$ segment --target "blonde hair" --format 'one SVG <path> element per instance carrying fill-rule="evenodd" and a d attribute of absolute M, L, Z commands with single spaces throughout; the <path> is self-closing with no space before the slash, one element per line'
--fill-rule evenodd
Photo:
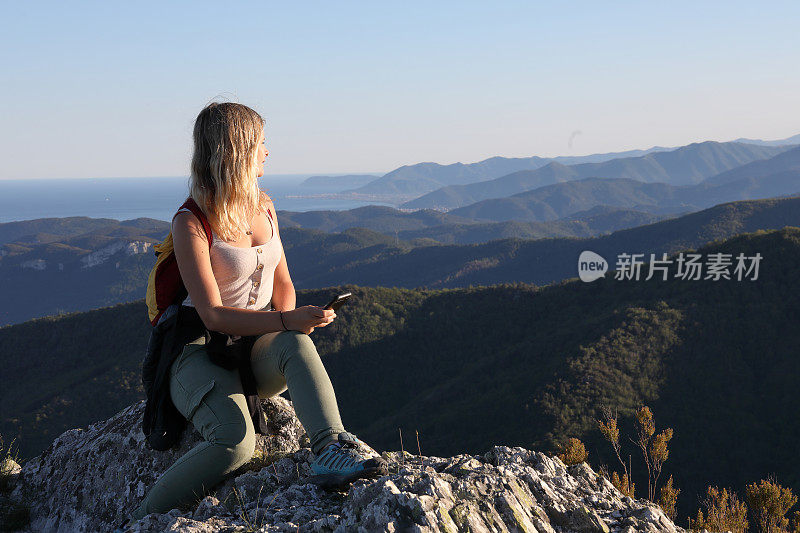
<path fill-rule="evenodd" d="M 223 239 L 234 241 L 240 239 L 249 222 L 258 211 L 266 212 L 270 197 L 260 191 L 258 183 L 258 164 L 256 160 L 259 142 L 265 123 L 264 119 L 253 109 L 238 103 L 214 103 L 206 106 L 198 115 L 193 130 L 194 149 L 192 158 L 189 188 L 190 195 L 206 215 L 211 225 Z"/>

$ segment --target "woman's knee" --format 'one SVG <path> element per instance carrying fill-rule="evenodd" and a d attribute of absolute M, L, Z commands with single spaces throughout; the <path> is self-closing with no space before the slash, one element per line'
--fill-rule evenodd
<path fill-rule="evenodd" d="M 292 357 L 300 356 L 305 358 L 310 357 L 319 357 L 316 347 L 313 340 L 309 335 L 299 331 L 293 330 L 279 332 L 281 333 L 274 338 L 267 352 L 274 358 L 282 374 L 287 362 Z"/>
<path fill-rule="evenodd" d="M 214 387 L 207 397 L 203 400 L 192 421 L 207 441 L 216 446 L 225 449 L 230 458 L 231 462 L 241 464 L 248 461 L 254 453 L 256 440 L 254 424 L 244 395 L 238 392 L 232 393 L 231 387 Z"/>
<path fill-rule="evenodd" d="M 225 449 L 230 458 L 230 463 L 235 467 L 248 462 L 254 454 L 256 442 L 256 436 L 252 421 L 246 418 L 246 423 L 238 422 L 225 423 L 217 426 L 209 436 L 208 441 L 215 445 Z"/>
<path fill-rule="evenodd" d="M 313 340 L 308 334 L 294 330 L 280 332 L 273 342 L 278 344 L 281 348 L 290 350 L 291 351 L 300 351 L 303 349 L 307 349 L 312 348 L 316 350 Z"/>

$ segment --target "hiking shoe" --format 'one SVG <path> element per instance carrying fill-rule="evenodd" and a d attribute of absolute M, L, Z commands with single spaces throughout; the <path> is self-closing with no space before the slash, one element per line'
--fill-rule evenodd
<path fill-rule="evenodd" d="M 337 440 L 327 446 L 314 460 L 310 466 L 314 475 L 310 478 L 311 482 L 327 488 L 341 487 L 359 478 L 370 478 L 388 474 L 388 464 L 380 455 L 350 432 L 344 432 L 337 435 Z"/>

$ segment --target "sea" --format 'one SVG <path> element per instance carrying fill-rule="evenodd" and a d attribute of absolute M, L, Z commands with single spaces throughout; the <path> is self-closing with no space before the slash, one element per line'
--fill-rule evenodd
<path fill-rule="evenodd" d="M 188 176 L 178 177 L 64 178 L 50 179 L 0 180 L 0 223 L 42 218 L 80 216 L 126 220 L 145 217 L 168 221 L 188 195 Z M 366 205 L 393 205 L 379 202 L 329 198 L 299 185 L 312 174 L 267 175 L 259 179 L 259 187 L 272 197 L 278 211 L 346 210 Z"/>

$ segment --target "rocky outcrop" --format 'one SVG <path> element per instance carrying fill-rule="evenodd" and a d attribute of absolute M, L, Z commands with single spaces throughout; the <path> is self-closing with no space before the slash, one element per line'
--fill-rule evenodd
<path fill-rule="evenodd" d="M 182 531 L 205 532 L 261 531 L 266 532 L 432 531 L 629 532 L 681 532 L 656 505 L 624 496 L 585 463 L 567 468 L 560 460 L 529 449 L 496 446 L 483 455 L 462 455 L 446 458 L 383 452 L 390 465 L 388 476 L 354 482 L 347 492 L 326 492 L 308 481 L 312 456 L 305 433 L 295 417 L 290 403 L 279 396 L 263 401 L 270 428 L 270 436 L 260 436 L 255 457 L 191 509 L 174 509 L 164 514 L 152 514 L 129 526 L 128 531 Z M 28 531 L 108 531 L 131 511 L 160 474 L 201 439 L 189 424 L 178 449 L 156 453 L 147 447 L 140 429 L 144 401 L 124 409 L 109 420 L 61 434 L 44 453 L 23 465 L 11 497 L 30 504 L 31 522 Z"/>
<path fill-rule="evenodd" d="M 40 258 L 24 261 L 19 265 L 23 270 L 26 269 L 41 271 L 45 270 L 47 266 L 46 260 Z"/>
<path fill-rule="evenodd" d="M 152 247 L 153 243 L 146 241 L 132 241 L 128 242 L 121 240 L 117 240 L 97 250 L 80 257 L 81 268 L 91 268 L 102 264 L 109 260 L 109 258 L 123 250 L 125 256 L 145 253 Z"/>
<path fill-rule="evenodd" d="M 121 239 L 117 239 L 94 251 L 88 251 L 58 243 L 41 244 L 33 250 L 41 250 L 37 253 L 30 248 L 24 248 L 24 256 L 18 251 L 16 255 L 20 256 L 18 265 L 20 269 L 25 270 L 42 271 L 57 268 L 60 272 L 65 270 L 64 258 L 68 269 L 87 269 L 103 265 L 115 256 L 122 260 L 126 257 L 148 253 L 153 250 L 154 242 L 141 240 L 129 241 Z M 12 254 L 6 249 L 0 246 L 0 258 Z M 25 259 L 31 255 L 44 253 L 45 257 L 36 257 Z M 75 257 L 75 253 L 83 253 L 77 259 Z M 50 247 L 56 249 L 51 251 Z"/>

